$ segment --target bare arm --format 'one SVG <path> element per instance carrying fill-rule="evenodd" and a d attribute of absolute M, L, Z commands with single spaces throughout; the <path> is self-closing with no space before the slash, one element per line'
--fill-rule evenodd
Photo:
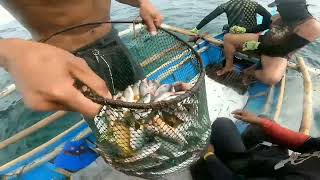
<path fill-rule="evenodd" d="M 155 35 L 157 32 L 157 28 L 155 27 L 159 27 L 161 24 L 163 20 L 163 18 L 159 12 L 157 10 L 152 4 L 149 0 L 117 0 L 118 2 L 130 5 L 135 7 L 139 7 L 140 9 L 140 15 L 144 22 L 147 26 L 149 31 L 153 35 Z"/>
<path fill-rule="evenodd" d="M 44 111 L 67 110 L 79 112 L 90 118 L 94 117 L 100 109 L 100 105 L 97 104 L 88 99 L 79 91 L 74 86 L 75 80 L 79 80 L 90 87 L 102 97 L 111 98 L 111 94 L 108 91 L 104 81 L 97 76 L 88 66 L 83 59 L 79 58 L 64 50 L 53 46 L 41 43 L 17 39 L 4 39 L 0 41 L 0 66 L 4 66 L 13 78 L 17 86 L 23 97 L 25 104 L 31 109 L 39 111 Z"/>
<path fill-rule="evenodd" d="M 199 30 L 204 26 L 214 19 L 220 15 L 225 12 L 223 5 L 218 6 L 214 11 L 213 11 L 209 14 L 203 19 L 202 18 L 201 22 L 195 27 Z"/>
<path fill-rule="evenodd" d="M 235 118 L 253 124 L 260 126 L 263 130 L 266 135 L 271 139 L 272 143 L 274 143 L 286 148 L 302 153 L 314 150 L 319 150 L 320 146 L 320 139 L 318 138 L 313 138 L 309 136 L 302 134 L 280 126 L 280 125 L 270 120 L 265 118 L 259 117 L 247 111 L 239 110 L 233 112 Z"/>

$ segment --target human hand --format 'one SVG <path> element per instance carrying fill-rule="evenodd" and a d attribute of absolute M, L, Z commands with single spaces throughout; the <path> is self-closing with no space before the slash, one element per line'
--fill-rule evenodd
<path fill-rule="evenodd" d="M 200 38 L 200 36 L 196 35 L 194 36 L 189 36 L 188 41 L 189 42 L 194 42 L 194 43 L 198 41 Z"/>
<path fill-rule="evenodd" d="M 254 50 L 258 49 L 258 48 L 260 44 L 260 42 L 254 41 L 248 41 L 244 43 L 243 46 L 243 51 Z"/>
<path fill-rule="evenodd" d="M 214 153 L 214 146 L 211 144 L 209 144 L 207 148 L 207 152 L 211 152 Z"/>
<path fill-rule="evenodd" d="M 141 0 L 140 7 L 140 15 L 141 17 L 144 21 L 147 26 L 148 30 L 152 35 L 156 35 L 157 33 L 157 28 L 158 26 L 159 28 L 163 21 L 163 17 L 162 16 L 159 12 L 149 1 L 150 0 Z"/>
<path fill-rule="evenodd" d="M 0 42 L 0 53 L 4 58 L 6 63 L 6 67 L 14 79 L 19 90 L 20 90 L 26 105 L 32 109 L 38 111 L 44 111 L 67 110 L 81 112 L 84 116 L 92 118 L 97 114 L 101 106 L 88 99 L 78 90 L 73 86 L 76 79 L 79 80 L 88 86 L 102 97 L 111 98 L 111 95 L 106 86 L 104 81 L 97 76 L 89 67 L 83 59 L 77 57 L 66 51 L 50 45 L 40 43 L 21 40 L 4 40 Z"/>
<path fill-rule="evenodd" d="M 239 120 L 253 124 L 259 124 L 260 122 L 260 121 L 259 117 L 247 111 L 241 110 L 238 110 L 234 111 L 230 114 L 233 114 L 234 118 L 239 119 Z"/>
<path fill-rule="evenodd" d="M 239 26 L 233 26 L 231 27 L 229 32 L 235 34 L 241 34 L 246 33 L 246 28 Z"/>

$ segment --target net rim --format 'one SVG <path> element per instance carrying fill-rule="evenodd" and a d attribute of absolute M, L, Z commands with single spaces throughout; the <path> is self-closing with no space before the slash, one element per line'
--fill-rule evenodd
<path fill-rule="evenodd" d="M 180 42 L 190 48 L 192 53 L 196 56 L 196 58 L 200 65 L 200 71 L 199 76 L 197 80 L 191 89 L 186 91 L 185 93 L 178 96 L 176 98 L 165 101 L 154 102 L 148 103 L 140 103 L 126 102 L 118 100 L 109 99 L 100 97 L 93 101 L 101 105 L 107 105 L 113 107 L 121 107 L 133 109 L 160 109 L 172 104 L 176 104 L 191 96 L 200 88 L 203 83 L 205 75 L 204 65 L 202 60 L 201 57 L 198 52 L 194 50 L 192 46 L 187 43 L 183 40 L 173 33 L 165 29 L 160 27 L 159 29 L 167 33 L 172 36 Z"/>

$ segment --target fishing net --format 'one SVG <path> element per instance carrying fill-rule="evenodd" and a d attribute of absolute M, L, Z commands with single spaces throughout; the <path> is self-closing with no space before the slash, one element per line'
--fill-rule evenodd
<path fill-rule="evenodd" d="M 157 36 L 152 36 L 144 29 L 137 30 L 122 37 L 133 59 L 143 71 L 145 77 L 132 84 L 124 84 L 129 87 L 115 93 L 113 99 L 106 99 L 99 97 L 87 88 L 80 87 L 83 93 L 94 101 L 104 105 L 102 109 L 92 122 L 91 126 L 96 137 L 100 153 L 106 162 L 118 170 L 127 174 L 147 178 L 154 178 L 183 170 L 199 158 L 199 153 L 207 144 L 210 133 L 210 123 L 207 106 L 204 76 L 205 74 L 200 57 L 190 46 L 175 35 L 163 29 L 159 29 Z M 148 87 L 144 89 L 147 83 Z"/>

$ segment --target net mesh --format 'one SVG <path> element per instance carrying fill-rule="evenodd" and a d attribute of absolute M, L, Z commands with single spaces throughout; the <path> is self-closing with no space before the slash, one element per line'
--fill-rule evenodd
<path fill-rule="evenodd" d="M 130 53 L 133 59 L 143 71 L 145 78 L 137 83 L 130 86 L 133 90 L 136 84 L 139 88 L 139 93 L 138 98 L 134 97 L 134 102 L 126 102 L 126 89 L 122 94 L 122 101 L 116 98 L 113 100 L 108 100 L 97 96 L 94 92 L 88 91 L 87 87 L 80 88 L 85 95 L 94 101 L 99 103 L 105 105 L 100 112 L 94 119 L 94 121 L 89 123 L 97 138 L 97 143 L 101 154 L 105 161 L 117 169 L 127 174 L 147 178 L 152 178 L 165 175 L 185 169 L 193 162 L 199 158 L 199 154 L 206 144 L 210 133 L 210 122 L 207 107 L 204 77 L 204 73 L 199 55 L 186 43 L 181 40 L 176 36 L 164 30 L 160 30 L 156 36 L 152 36 L 143 28 L 136 33 L 127 35 L 123 38 Z M 143 82 L 158 84 L 157 88 L 163 87 L 163 85 L 169 85 L 174 91 L 170 91 L 171 95 L 157 101 L 156 93 L 145 102 L 141 93 Z M 183 86 L 189 86 L 185 90 Z M 160 96 L 168 92 L 160 93 Z"/>

